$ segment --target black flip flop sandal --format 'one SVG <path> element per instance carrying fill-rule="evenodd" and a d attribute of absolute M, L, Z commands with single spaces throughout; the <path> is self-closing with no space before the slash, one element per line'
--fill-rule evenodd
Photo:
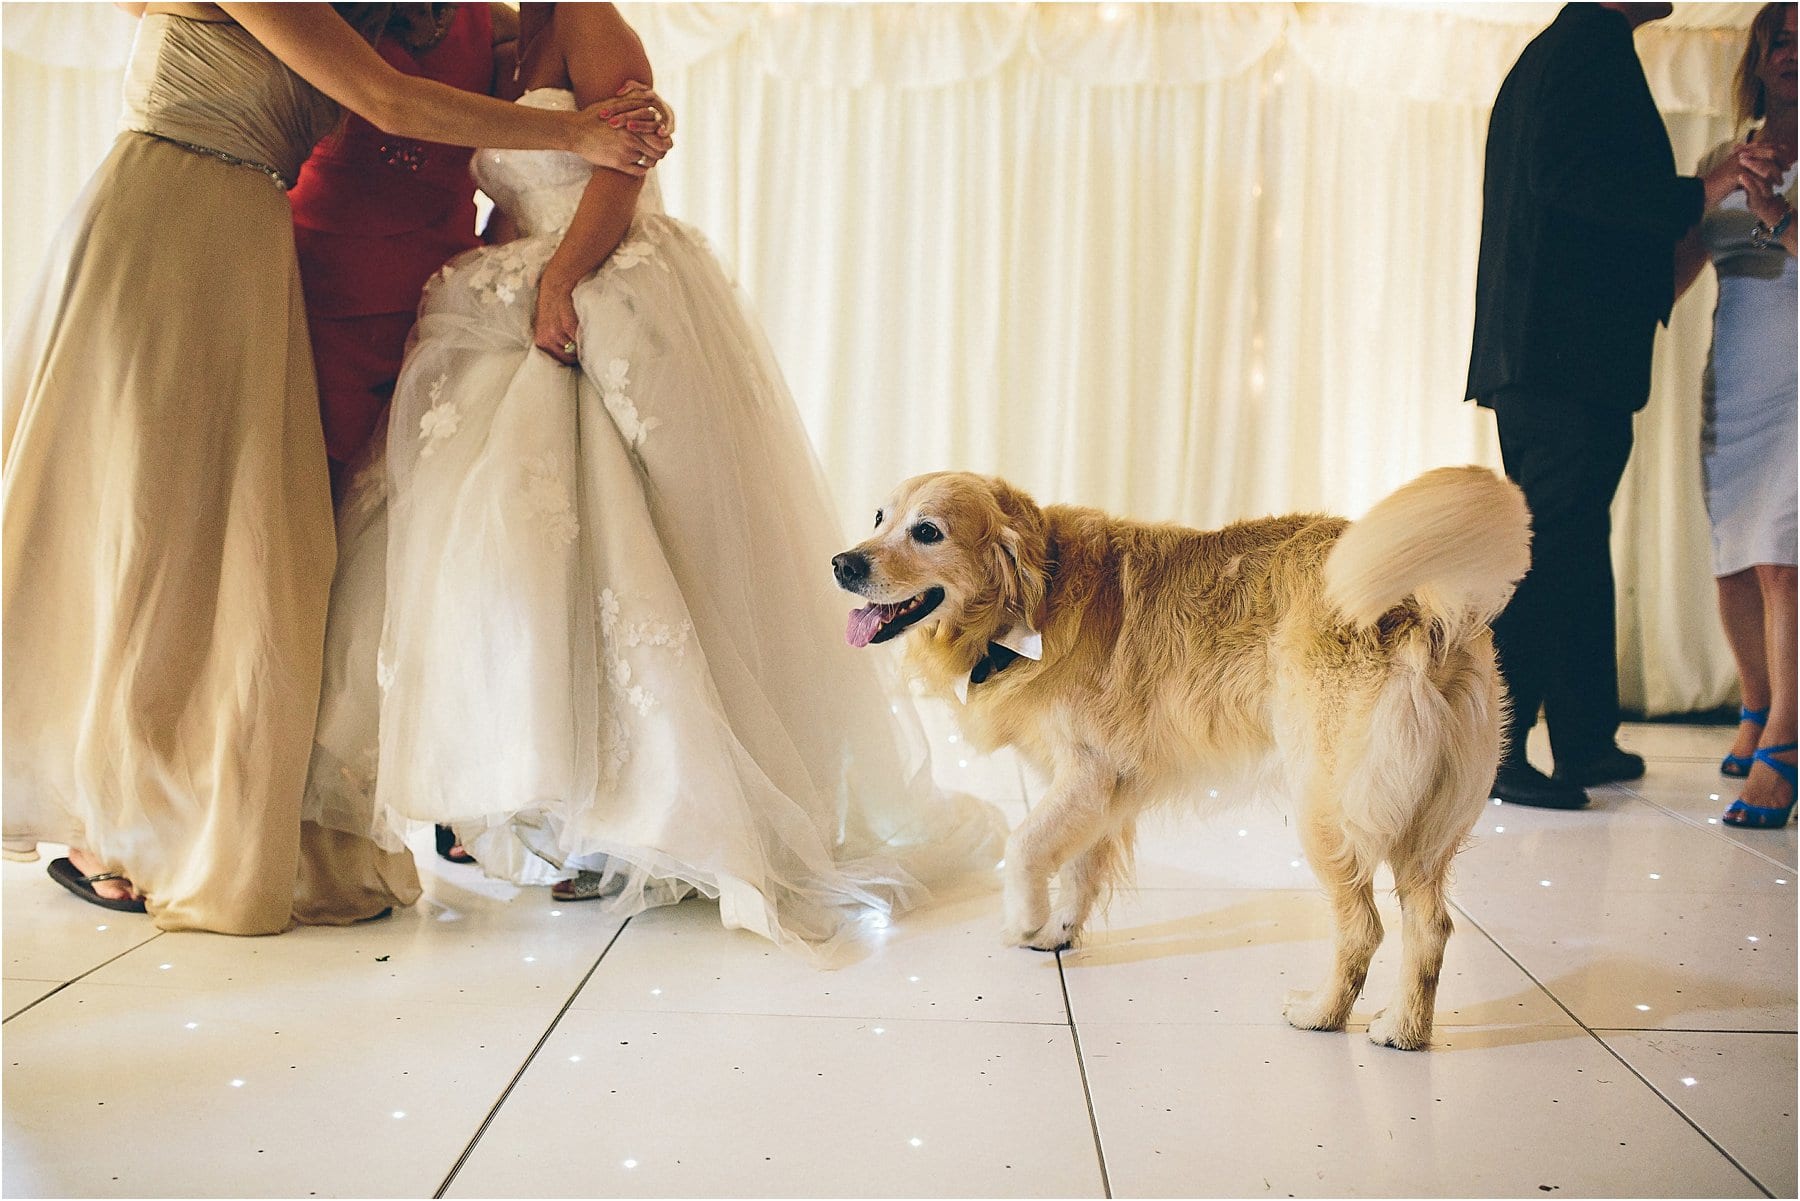
<path fill-rule="evenodd" d="M 146 905 L 143 899 L 115 899 L 100 896 L 92 886 L 95 882 L 127 878 L 122 872 L 104 872 L 89 876 L 83 876 L 68 857 L 54 859 L 47 867 L 47 875 L 81 899 L 99 907 L 122 912 L 146 913 Z"/>

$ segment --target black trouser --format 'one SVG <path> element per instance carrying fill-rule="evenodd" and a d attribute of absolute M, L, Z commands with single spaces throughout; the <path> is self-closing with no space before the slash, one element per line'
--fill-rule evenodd
<path fill-rule="evenodd" d="M 1531 567 L 1506 609 L 1494 622 L 1496 649 L 1512 704 L 1506 763 L 1525 762 L 1525 741 L 1542 705 L 1556 763 L 1565 766 L 1587 762 L 1613 745 L 1619 721 L 1617 681 L 1614 581 L 1610 550 L 1610 508 L 1633 444 L 1632 412 L 1587 408 L 1568 399 L 1508 392 L 1493 401 L 1506 475 L 1521 486 L 1532 516 Z"/>

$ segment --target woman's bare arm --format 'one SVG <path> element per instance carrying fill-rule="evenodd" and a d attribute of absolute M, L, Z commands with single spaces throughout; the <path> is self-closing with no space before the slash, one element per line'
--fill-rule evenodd
<path fill-rule="evenodd" d="M 548 148 L 572 151 L 616 172 L 638 174 L 666 152 L 665 139 L 609 124 L 602 105 L 577 113 L 530 109 L 397 71 L 325 3 L 246 3 L 228 2 L 219 6 L 291 69 L 327 95 L 386 132 L 409 138 L 459 145 L 523 149 Z"/>
<path fill-rule="evenodd" d="M 534 336 L 537 345 L 564 363 L 575 359 L 563 348 L 576 341 L 577 321 L 572 301 L 572 290 L 613 252 L 629 230 L 643 180 L 607 171 L 596 171 L 587 185 L 569 229 L 545 269 L 540 285 Z M 652 84 L 650 64 L 636 35 L 611 4 L 559 5 L 555 13 L 555 38 L 562 49 L 578 105 L 588 105 L 609 96 L 630 81 Z"/>

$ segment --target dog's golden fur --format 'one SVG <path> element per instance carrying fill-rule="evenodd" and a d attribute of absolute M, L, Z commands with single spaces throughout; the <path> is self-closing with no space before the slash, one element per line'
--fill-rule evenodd
<path fill-rule="evenodd" d="M 1307 856 L 1329 895 L 1338 927 L 1334 968 L 1324 988 L 1288 997 L 1285 1015 L 1300 1028 L 1342 1029 L 1382 934 L 1371 885 L 1379 864 L 1390 864 L 1404 913 L 1402 987 L 1369 1031 L 1376 1042 L 1412 1050 L 1429 1042 L 1437 977 L 1451 924 L 1444 895 L 1450 861 L 1480 812 L 1500 754 L 1502 698 L 1488 626 L 1528 564 L 1529 518 L 1519 489 L 1482 468 L 1427 472 L 1355 523 L 1313 514 L 1244 521 L 1214 532 L 1120 520 L 1089 508 L 1039 505 L 1003 480 L 954 472 L 917 477 L 899 486 L 874 536 L 848 553 L 867 576 L 844 585 L 875 602 L 898 602 L 942 588 L 943 600 L 903 636 L 907 661 L 935 693 L 950 698 L 998 636 L 1021 623 L 1042 633 L 1042 660 L 1016 659 L 969 689 L 959 720 L 977 748 L 1015 747 L 1052 781 L 1047 794 L 1010 838 L 1005 864 L 1008 941 L 1050 950 L 1077 938 L 1097 899 L 1129 873 L 1135 821 L 1148 804 L 1193 793 L 1198 782 L 1234 778 L 1291 802 Z"/>

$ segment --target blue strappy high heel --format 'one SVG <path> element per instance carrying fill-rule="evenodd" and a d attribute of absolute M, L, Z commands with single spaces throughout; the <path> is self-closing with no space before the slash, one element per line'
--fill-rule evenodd
<path fill-rule="evenodd" d="M 1763 807 L 1748 805 L 1740 798 L 1734 801 L 1721 820 L 1727 824 L 1748 828 L 1785 828 L 1791 818 L 1795 808 L 1795 801 L 1791 798 L 1784 807 Z M 1797 766 L 1777 760 L 1774 755 L 1796 750 L 1797 743 L 1781 745 L 1757 749 L 1752 757 L 1754 761 L 1762 762 L 1777 772 L 1788 784 L 1792 791 L 1796 786 Z"/>
<path fill-rule="evenodd" d="M 1740 779 L 1746 778 L 1752 769 L 1755 755 L 1741 756 L 1727 753 L 1721 762 L 1720 773 L 1725 776 Z M 1740 723 L 1749 722 L 1759 727 L 1765 726 L 1768 716 L 1768 708 L 1756 710 L 1745 707 L 1740 709 Z"/>

